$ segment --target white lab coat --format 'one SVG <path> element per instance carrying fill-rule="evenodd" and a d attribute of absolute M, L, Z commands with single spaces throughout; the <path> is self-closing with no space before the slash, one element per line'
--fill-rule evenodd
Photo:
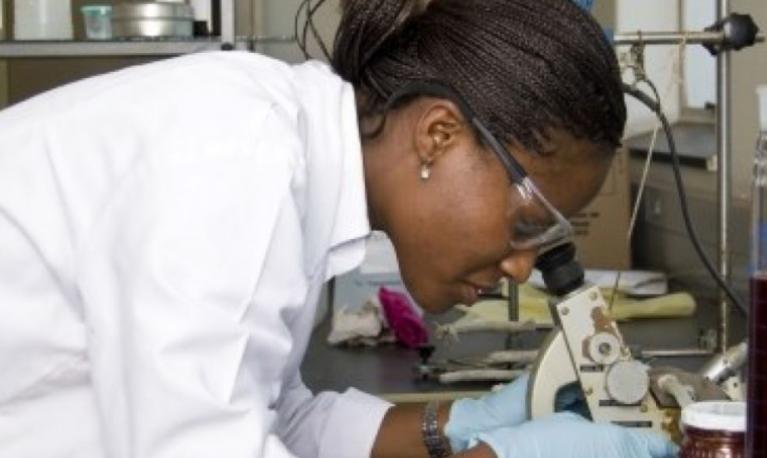
<path fill-rule="evenodd" d="M 0 458 L 75 457 L 79 458 L 310 457 L 367 457 L 388 404 L 356 390 L 312 396 L 301 380 L 299 368 L 312 328 L 320 287 L 328 279 L 360 264 L 369 229 L 353 90 L 320 62 L 292 66 L 249 53 L 219 52 L 193 55 L 129 69 L 75 83 L 0 112 Z"/>

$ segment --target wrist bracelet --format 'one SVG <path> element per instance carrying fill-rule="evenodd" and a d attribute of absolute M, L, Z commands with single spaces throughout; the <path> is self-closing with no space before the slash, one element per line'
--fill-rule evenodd
<path fill-rule="evenodd" d="M 426 404 L 424 411 L 422 423 L 421 427 L 424 444 L 429 454 L 430 458 L 447 458 L 450 454 L 450 448 L 447 442 L 440 433 L 437 414 L 439 405 L 439 401 L 431 401 Z"/>

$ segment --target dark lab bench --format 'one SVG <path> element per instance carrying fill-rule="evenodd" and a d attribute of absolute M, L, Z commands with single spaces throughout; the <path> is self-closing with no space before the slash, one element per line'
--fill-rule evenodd
<path fill-rule="evenodd" d="M 416 351 L 390 344 L 372 348 L 354 348 L 334 347 L 325 342 L 331 326 L 328 319 L 315 329 L 302 368 L 304 383 L 315 392 L 325 390 L 342 391 L 350 387 L 378 395 L 393 395 L 411 393 L 431 394 L 445 392 L 488 390 L 494 383 L 465 383 L 444 385 L 431 381 L 419 380 L 414 369 L 420 360 Z M 686 318 L 636 320 L 620 323 L 620 327 L 629 345 L 640 345 L 645 349 L 668 349 L 697 347 L 700 329 L 715 328 L 718 311 L 714 300 L 701 300 L 695 316 Z M 438 342 L 432 360 L 439 361 L 448 357 L 458 359 L 504 349 L 506 344 L 506 336 L 495 333 L 477 333 L 462 336 L 460 343 L 448 346 Z M 707 359 L 702 357 L 660 358 L 650 363 L 654 366 L 673 366 L 692 371 L 697 370 Z M 745 321 L 738 311 L 732 312 L 730 344 L 739 343 L 745 337 Z M 546 331 L 536 331 L 514 341 L 514 348 L 535 349 L 545 337 Z M 450 322 L 458 316 L 454 311 L 443 316 L 427 316 L 427 322 Z"/>

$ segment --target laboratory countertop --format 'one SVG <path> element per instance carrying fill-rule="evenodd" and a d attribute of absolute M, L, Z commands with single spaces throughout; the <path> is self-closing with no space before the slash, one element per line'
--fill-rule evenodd
<path fill-rule="evenodd" d="M 441 397 L 454 397 L 458 394 L 485 391 L 491 387 L 492 383 L 466 383 L 443 385 L 433 381 L 425 381 L 416 376 L 415 368 L 420 361 L 418 353 L 394 344 L 388 344 L 372 348 L 357 348 L 335 347 L 328 344 L 326 339 L 330 329 L 330 319 L 326 320 L 315 329 L 302 366 L 302 375 L 307 386 L 314 392 L 327 390 L 343 391 L 350 387 L 391 399 Z M 694 316 L 686 318 L 658 319 L 646 319 L 620 323 L 620 328 L 630 346 L 638 345 L 644 350 L 659 350 L 689 348 L 697 348 L 701 330 L 714 329 L 716 325 L 717 308 L 714 301 L 701 301 Z M 448 345 L 435 341 L 436 349 L 431 361 L 466 358 L 506 348 L 506 335 L 494 333 L 478 333 L 463 336 L 459 343 Z M 706 361 L 707 357 L 665 357 L 650 361 L 651 366 L 672 366 L 694 372 Z M 548 333 L 541 330 L 517 337 L 512 344 L 514 349 L 535 349 Z M 745 337 L 745 321 L 737 311 L 732 313 L 730 345 L 740 342 Z M 427 323 L 450 322 L 459 316 L 456 311 L 440 316 L 426 316 Z"/>
<path fill-rule="evenodd" d="M 671 125 L 672 132 L 681 162 L 693 165 L 704 165 L 710 168 L 714 165 L 708 163 L 716 157 L 716 127 L 713 123 L 690 122 L 676 122 Z M 626 139 L 625 143 L 632 153 L 645 156 L 651 143 L 652 132 L 647 132 Z M 658 158 L 670 160 L 669 144 L 665 135 L 661 134 L 657 138 L 655 149 Z"/>

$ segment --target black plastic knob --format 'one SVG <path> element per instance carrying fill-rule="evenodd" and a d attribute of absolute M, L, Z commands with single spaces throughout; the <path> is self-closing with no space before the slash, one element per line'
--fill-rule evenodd
<path fill-rule="evenodd" d="M 704 30 L 709 31 L 724 31 L 724 37 L 723 42 L 719 44 L 708 44 L 704 45 L 712 55 L 717 55 L 720 51 L 737 50 L 754 45 L 760 29 L 751 16 L 747 14 L 733 13 Z"/>

